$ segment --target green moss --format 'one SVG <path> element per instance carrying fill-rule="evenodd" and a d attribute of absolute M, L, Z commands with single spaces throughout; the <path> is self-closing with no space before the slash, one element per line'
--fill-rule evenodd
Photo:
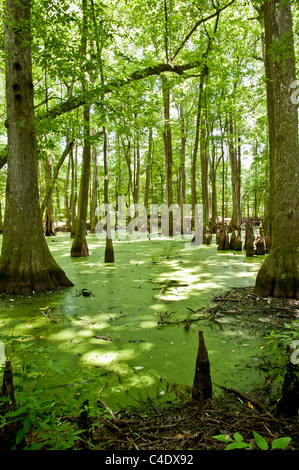
<path fill-rule="evenodd" d="M 37 294 L 3 299 L 0 309 L 1 335 L 29 338 L 37 352 L 38 347 L 52 347 L 51 357 L 54 361 L 60 361 L 70 370 L 94 376 L 95 380 L 90 386 L 95 400 L 104 376 L 108 383 L 100 396 L 112 407 L 136 403 L 136 399 L 159 396 L 161 400 L 167 398 L 165 382 L 192 385 L 198 344 L 198 328 L 203 329 L 210 360 L 213 383 L 246 389 L 260 380 L 260 373 L 254 368 L 260 351 L 261 339 L 250 331 L 246 331 L 237 317 L 229 318 L 221 330 L 208 319 L 195 323 L 187 330 L 181 325 L 157 326 L 162 313 L 173 313 L 172 319 L 184 319 L 193 310 L 208 307 L 213 297 L 233 287 L 253 286 L 257 271 L 264 257 L 247 260 L 244 252 L 235 255 L 231 252 L 218 252 L 215 245 L 192 248 L 183 241 L 154 240 L 114 241 L 115 262 L 113 266 L 104 263 L 105 243 L 97 239 L 96 235 L 88 235 L 89 257 L 79 259 L 70 257 L 71 241 L 69 234 L 57 234 L 54 244 L 48 239 L 49 246 L 56 260 L 76 286 L 68 289 L 47 294 Z M 7 353 L 16 366 L 44 360 L 43 356 L 18 349 L 16 344 L 7 348 Z M 59 373 L 51 385 L 65 385 L 69 380 Z M 159 262 L 152 264 L 154 254 Z"/>

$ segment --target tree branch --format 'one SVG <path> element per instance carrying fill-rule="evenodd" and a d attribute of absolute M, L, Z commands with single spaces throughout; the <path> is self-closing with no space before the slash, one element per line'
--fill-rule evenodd
<path fill-rule="evenodd" d="M 190 38 L 196 30 L 201 24 L 205 23 L 211 19 L 218 16 L 219 18 L 220 13 L 227 8 L 233 3 L 235 2 L 235 0 L 231 0 L 229 3 L 221 8 L 216 9 L 216 11 L 212 14 L 205 18 L 200 19 L 193 27 L 185 37 L 173 55 L 172 54 L 171 61 L 173 61 L 174 60 L 180 51 Z M 216 7 L 213 4 L 214 8 Z"/>
<path fill-rule="evenodd" d="M 48 186 L 45 197 L 44 198 L 41 205 L 41 213 L 43 213 L 45 209 L 48 202 L 49 198 L 53 192 L 54 188 L 59 172 L 60 169 L 67 156 L 73 147 L 74 146 L 74 142 L 69 142 L 71 143 L 67 143 L 66 147 L 55 167 L 53 172 L 53 176 Z"/>
<path fill-rule="evenodd" d="M 88 103 L 92 104 L 101 96 L 109 93 L 114 90 L 139 80 L 152 76 L 159 75 L 164 72 L 171 72 L 179 75 L 183 75 L 185 71 L 198 67 L 202 67 L 202 75 L 208 75 L 208 69 L 203 61 L 196 61 L 194 62 L 181 65 L 159 64 L 155 66 L 149 67 L 136 71 L 124 78 L 113 80 L 102 87 L 102 85 L 97 86 L 86 93 L 73 97 L 66 101 L 54 107 L 43 114 L 39 115 L 39 119 L 50 118 L 54 118 L 68 112 L 78 108 Z"/>

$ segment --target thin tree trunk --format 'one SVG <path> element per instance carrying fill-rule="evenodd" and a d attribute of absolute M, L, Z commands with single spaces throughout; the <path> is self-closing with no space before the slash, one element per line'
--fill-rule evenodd
<path fill-rule="evenodd" d="M 195 206 L 197 203 L 197 192 L 196 190 L 197 186 L 196 175 L 197 159 L 198 149 L 200 137 L 201 115 L 202 105 L 202 100 L 204 81 L 204 77 L 201 75 L 199 87 L 198 103 L 196 121 L 195 137 L 194 148 L 192 156 L 191 167 L 191 183 L 192 205 L 192 214 L 195 218 Z"/>
<path fill-rule="evenodd" d="M 71 238 L 75 237 L 76 230 L 77 216 L 77 150 L 78 148 L 76 144 L 76 148 L 75 155 L 73 149 L 72 149 L 70 154 L 71 162 L 71 173 L 72 177 L 71 186 L 71 198 L 70 202 L 71 216 Z"/>
<path fill-rule="evenodd" d="M 53 190 L 53 186 L 52 185 L 52 190 L 48 198 L 47 199 L 46 209 L 45 222 L 45 235 L 48 236 L 55 236 L 56 234 L 54 227 L 53 202 L 52 194 Z M 45 166 L 45 174 L 46 178 L 47 190 L 49 189 L 52 184 L 52 158 L 48 155 L 46 159 Z"/>
<path fill-rule="evenodd" d="M 103 126 L 104 136 L 104 147 L 103 151 L 104 155 L 104 202 L 106 206 L 106 235 L 105 258 L 105 262 L 110 263 L 114 263 L 114 251 L 111 232 L 111 217 L 109 207 L 109 177 L 108 154 L 108 135 L 106 126 Z"/>
<path fill-rule="evenodd" d="M 206 122 L 202 118 L 201 122 L 200 141 L 200 151 L 201 173 L 201 188 L 202 194 L 203 216 L 203 226 L 204 228 L 209 225 L 209 208 L 208 185 L 208 160 L 207 155 L 208 139 L 208 135 L 206 127 Z"/>
<path fill-rule="evenodd" d="M 51 176 L 47 186 L 46 193 L 41 205 L 41 212 L 43 213 L 47 205 L 49 200 L 52 196 L 56 181 L 57 181 L 58 175 L 61 167 L 69 153 L 73 147 L 73 142 L 71 142 L 67 144 L 65 149 L 57 163 L 54 168 L 53 173 L 51 169 Z"/>
<path fill-rule="evenodd" d="M 71 228 L 71 216 L 70 207 L 69 188 L 70 181 L 71 165 L 71 160 L 69 156 L 67 171 L 67 174 L 65 188 L 65 219 L 66 221 L 65 226 L 65 230 L 66 232 L 70 232 Z"/>
<path fill-rule="evenodd" d="M 83 124 L 84 135 L 81 179 L 80 184 L 79 203 L 75 237 L 74 238 L 71 249 L 71 257 L 84 257 L 89 255 L 88 246 L 86 236 L 87 210 L 88 210 L 88 199 L 90 175 L 91 158 L 90 137 L 90 105 L 85 105 L 83 109 L 83 114 L 84 126 Z M 87 10 L 87 0 L 82 0 L 83 23 L 82 30 L 82 53 L 83 59 L 85 62 L 87 55 L 87 35 L 88 31 Z M 83 89 L 86 93 L 88 91 L 87 78 L 84 72 L 84 76 L 82 81 Z"/>
<path fill-rule="evenodd" d="M 232 211 L 230 227 L 235 229 L 240 226 L 241 222 L 240 192 L 240 163 L 238 151 L 238 147 L 235 142 L 236 136 L 236 132 L 235 125 L 233 121 L 232 116 L 230 116 L 229 125 L 229 152 L 231 171 L 232 200 Z"/>
<path fill-rule="evenodd" d="M 96 226 L 97 222 L 96 210 L 98 202 L 97 196 L 98 194 L 98 167 L 97 156 L 96 147 L 94 146 L 92 151 L 93 173 L 92 183 L 91 196 L 90 218 L 90 231 L 91 233 L 95 233 Z"/>
<path fill-rule="evenodd" d="M 151 166 L 152 156 L 153 138 L 152 127 L 150 127 L 149 130 L 149 135 L 148 148 L 146 164 L 146 178 L 145 185 L 144 206 L 148 217 L 149 201 L 149 194 L 151 175 Z"/>
<path fill-rule="evenodd" d="M 179 110 L 180 123 L 181 131 L 181 150 L 180 159 L 178 181 L 179 179 L 178 190 L 178 203 L 181 210 L 181 232 L 184 233 L 184 206 L 186 202 L 186 147 L 188 127 L 188 121 L 186 124 L 185 120 L 183 104 L 181 104 Z"/>
<path fill-rule="evenodd" d="M 162 84 L 164 112 L 164 131 L 163 136 L 164 142 L 165 164 L 166 190 L 167 205 L 169 210 L 169 215 L 168 234 L 171 238 L 174 234 L 173 219 L 173 211 L 171 207 L 173 203 L 172 173 L 173 162 L 172 147 L 172 137 L 170 121 L 170 94 L 169 85 L 166 76 L 162 74 Z"/>

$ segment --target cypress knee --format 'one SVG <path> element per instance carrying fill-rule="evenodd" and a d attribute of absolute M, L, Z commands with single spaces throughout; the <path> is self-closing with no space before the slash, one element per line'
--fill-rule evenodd
<path fill-rule="evenodd" d="M 212 397 L 212 383 L 210 373 L 210 365 L 207 351 L 204 340 L 203 331 L 199 329 L 199 341 L 197 357 L 196 362 L 196 366 L 194 379 L 192 393 L 192 399 L 198 402 L 208 399 Z"/>

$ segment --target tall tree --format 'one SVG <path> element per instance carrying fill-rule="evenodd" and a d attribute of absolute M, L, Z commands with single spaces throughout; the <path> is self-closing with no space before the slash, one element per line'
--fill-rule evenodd
<path fill-rule="evenodd" d="M 291 8 L 289 3 L 282 0 L 265 0 L 263 7 L 265 30 L 265 36 L 267 48 L 266 53 L 271 61 L 272 77 L 273 121 L 273 130 L 269 137 L 274 138 L 270 163 L 271 182 L 272 186 L 270 199 L 272 220 L 272 245 L 270 253 L 258 272 L 255 289 L 258 295 L 280 297 L 294 297 L 299 300 L 299 190 L 299 153 L 298 130 L 298 115 L 297 106 L 292 103 L 290 95 L 290 87 L 296 78 L 295 58 Z"/>
<path fill-rule="evenodd" d="M 81 257 L 88 256 L 89 254 L 88 246 L 86 236 L 87 208 L 88 210 L 88 199 L 90 176 L 91 159 L 90 130 L 90 104 L 84 104 L 83 109 L 83 128 L 84 136 L 82 162 L 82 169 L 80 185 L 79 202 L 75 236 L 71 248 L 71 257 Z M 82 0 L 82 11 L 83 15 L 82 26 L 82 35 L 81 39 L 82 55 L 83 62 L 82 66 L 83 70 L 82 87 L 86 94 L 88 91 L 88 82 L 86 74 L 87 48 L 88 21 L 87 6 L 87 0 Z"/>
<path fill-rule="evenodd" d="M 0 263 L 0 291 L 10 294 L 15 293 L 21 294 L 57 288 L 59 286 L 69 286 L 73 285 L 64 272 L 57 264 L 51 254 L 44 236 L 39 197 L 37 148 L 33 96 L 30 20 L 30 0 L 6 0 L 4 24 L 5 50 L 7 117 L 8 157 L 5 220 L 4 224 L 2 249 Z"/>
<path fill-rule="evenodd" d="M 240 171 L 241 163 L 240 159 L 239 146 L 237 143 L 236 126 L 231 115 L 230 114 L 229 121 L 229 155 L 231 170 L 232 201 L 232 213 L 231 220 L 230 224 L 232 228 L 236 229 L 241 223 L 241 209 L 240 186 Z"/>
<path fill-rule="evenodd" d="M 162 88 L 163 98 L 164 120 L 164 125 L 163 138 L 164 144 L 165 166 L 166 192 L 167 205 L 169 210 L 169 221 L 168 228 L 169 232 L 168 234 L 170 237 L 174 235 L 173 218 L 173 212 L 172 208 L 173 200 L 172 172 L 173 164 L 172 139 L 172 134 L 170 120 L 170 86 L 166 76 L 162 73 Z"/>

